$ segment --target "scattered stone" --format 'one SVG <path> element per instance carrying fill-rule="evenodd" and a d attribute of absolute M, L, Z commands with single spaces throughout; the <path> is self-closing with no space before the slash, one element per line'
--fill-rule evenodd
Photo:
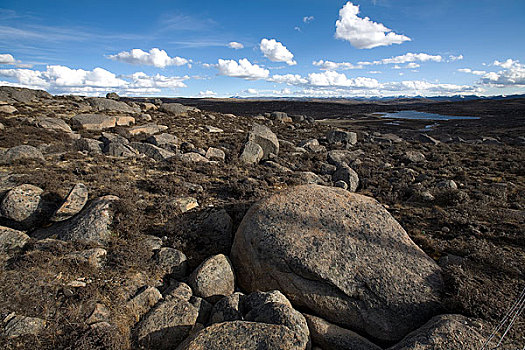
<path fill-rule="evenodd" d="M 190 286 L 183 282 L 175 281 L 170 281 L 170 285 L 165 291 L 164 289 L 163 295 L 164 299 L 168 299 L 176 297 L 177 298 L 181 298 L 189 302 L 191 298 L 193 293 Z"/>
<path fill-rule="evenodd" d="M 339 180 L 334 183 L 334 187 L 343 188 L 341 189 L 348 190 L 348 185 L 345 181 L 341 180 Z"/>
<path fill-rule="evenodd" d="M 162 295 L 156 287 L 147 286 L 140 291 L 137 295 L 127 302 L 126 307 L 129 312 L 133 315 L 135 322 L 137 322 L 158 302 L 162 299 Z"/>
<path fill-rule="evenodd" d="M 176 154 L 174 153 L 149 143 L 133 142 L 128 145 L 140 153 L 145 155 L 157 161 L 163 161 L 167 160 L 176 156 Z"/>
<path fill-rule="evenodd" d="M 205 125 L 204 127 L 207 132 L 212 133 L 222 133 L 223 131 L 224 130 L 213 126 Z"/>
<path fill-rule="evenodd" d="M 130 116 L 116 116 L 116 125 L 119 126 L 129 126 L 135 124 L 135 118 Z"/>
<path fill-rule="evenodd" d="M 89 138 L 80 138 L 74 141 L 74 148 L 78 151 L 84 152 L 84 151 L 89 153 L 90 154 L 100 154 L 102 153 L 104 144 L 101 142 L 97 140 Z"/>
<path fill-rule="evenodd" d="M 120 157 L 126 157 L 126 158 L 138 156 L 139 152 L 127 144 L 125 144 L 117 142 L 111 142 L 104 147 L 103 152 L 109 156 Z"/>
<path fill-rule="evenodd" d="M 359 177 L 357 173 L 353 169 L 346 165 L 344 165 L 337 168 L 336 172 L 332 176 L 332 180 L 335 182 L 340 181 L 344 181 L 348 186 L 347 190 L 351 192 L 355 192 L 359 184 Z"/>
<path fill-rule="evenodd" d="M 129 140 L 122 136 L 114 133 L 104 132 L 102 132 L 101 137 L 98 139 L 105 144 L 103 145 L 107 145 L 111 143 L 119 143 L 125 145 L 129 144 Z"/>
<path fill-rule="evenodd" d="M 403 160 L 409 163 L 421 163 L 426 161 L 426 158 L 424 154 L 420 152 L 416 151 L 408 151 L 404 153 Z"/>
<path fill-rule="evenodd" d="M 163 247 L 157 251 L 154 257 L 157 266 L 163 270 L 165 274 L 166 274 L 173 278 L 178 279 L 185 277 L 187 274 L 188 268 L 188 264 L 186 255 L 182 252 L 176 249 L 167 247 Z"/>
<path fill-rule="evenodd" d="M 452 315 L 441 315 L 433 318 L 423 326 L 408 335 L 399 343 L 388 349 L 391 350 L 447 350 L 452 349 L 473 350 L 477 350 L 481 348 L 485 342 L 485 338 L 482 334 L 482 324 L 460 315 Z"/>
<path fill-rule="evenodd" d="M 179 116 L 187 114 L 188 111 L 198 111 L 198 109 L 194 107 L 191 107 L 187 106 L 177 103 L 163 103 L 160 107 L 160 111 L 174 115 Z"/>
<path fill-rule="evenodd" d="M 0 113 L 12 114 L 18 112 L 18 111 L 15 107 L 8 105 L 4 105 L 0 106 Z"/>
<path fill-rule="evenodd" d="M 140 105 L 144 111 L 150 111 L 150 110 L 154 111 L 158 109 L 158 108 L 155 104 L 151 103 L 150 103 L 144 102 L 146 103 L 141 103 Z"/>
<path fill-rule="evenodd" d="M 418 134 L 417 139 L 418 142 L 430 144 L 437 145 L 441 142 L 428 135 L 423 133 L 424 134 Z"/>
<path fill-rule="evenodd" d="M 25 184 L 16 187 L 7 192 L 0 205 L 0 214 L 6 218 L 20 223 L 29 224 L 29 225 L 35 222 L 40 213 L 41 207 L 41 198 L 40 196 L 44 191 L 38 187 L 29 184 Z"/>
<path fill-rule="evenodd" d="M 164 350 L 173 349 L 187 337 L 197 321 L 198 314 L 198 310 L 187 301 L 179 298 L 173 298 L 173 299 L 162 301 L 156 304 L 154 308 L 148 312 L 142 321 L 138 324 L 136 335 L 138 346 L 141 348 Z"/>
<path fill-rule="evenodd" d="M 226 157 L 225 152 L 220 149 L 212 147 L 211 147 L 206 151 L 206 155 L 205 157 L 210 160 L 223 161 L 224 163 Z"/>
<path fill-rule="evenodd" d="M 196 199 L 192 197 L 182 197 L 180 198 L 174 199 L 172 202 L 174 206 L 175 206 L 183 213 L 184 213 L 199 206 L 197 199 Z"/>
<path fill-rule="evenodd" d="M 344 144 L 355 145 L 357 142 L 357 134 L 354 132 L 350 132 L 339 130 L 332 130 L 327 133 L 326 137 L 328 142 L 331 144 L 344 143 Z"/>
<path fill-rule="evenodd" d="M 255 124 L 252 129 L 249 133 L 248 137 L 248 141 L 258 144 L 263 150 L 263 160 L 268 159 L 270 154 L 274 154 L 277 155 L 279 151 L 279 144 L 277 136 L 267 127 L 259 124 Z"/>
<path fill-rule="evenodd" d="M 223 253 L 209 258 L 199 265 L 189 278 L 189 283 L 195 294 L 209 301 L 217 301 L 221 297 L 231 295 L 234 291 L 234 275 L 230 260 Z"/>
<path fill-rule="evenodd" d="M 457 190 L 458 188 L 457 184 L 452 180 L 444 180 L 436 184 L 436 188 L 447 190 L 448 188 L 448 190 L 452 189 L 453 190 Z"/>
<path fill-rule="evenodd" d="M 4 323 L 6 323 L 3 333 L 6 337 L 10 339 L 29 335 L 38 336 L 44 329 L 46 325 L 45 321 L 39 318 L 16 315 L 14 316 L 10 315 L 8 321 L 4 320 Z"/>
<path fill-rule="evenodd" d="M 310 139 L 308 140 L 307 140 L 300 142 L 298 146 L 308 150 L 312 150 L 312 148 L 314 149 L 320 145 L 318 140 L 316 139 Z"/>
<path fill-rule="evenodd" d="M 113 92 L 111 92 L 106 94 L 106 98 L 109 99 L 117 101 L 121 98 L 120 97 L 117 93 Z"/>
<path fill-rule="evenodd" d="M 113 100 L 104 98 L 88 98 L 88 102 L 94 110 L 99 111 L 114 111 L 124 113 L 140 113 L 140 108 L 134 108 L 123 102 Z"/>
<path fill-rule="evenodd" d="M 163 134 L 153 135 L 147 138 L 146 141 L 154 145 L 159 147 L 166 148 L 164 146 L 168 145 L 176 150 L 176 145 L 180 143 L 179 142 L 178 138 L 174 135 L 167 133 L 161 133 Z"/>
<path fill-rule="evenodd" d="M 208 163 L 209 161 L 207 158 L 197 153 L 193 152 L 189 152 L 184 154 L 180 157 L 183 162 L 192 163 Z"/>
<path fill-rule="evenodd" d="M 8 253 L 14 250 L 21 249 L 25 246 L 30 239 L 28 235 L 21 231 L 2 226 L 0 226 L 0 253 Z"/>
<path fill-rule="evenodd" d="M 274 169 L 279 172 L 284 173 L 291 173 L 292 171 L 292 170 L 276 162 L 272 161 L 265 161 L 263 164 L 263 165 Z"/>
<path fill-rule="evenodd" d="M 114 116 L 110 116 L 102 114 L 79 114 L 74 117 L 69 121 L 72 127 L 78 130 L 95 131 L 99 131 L 116 127 L 116 119 Z"/>
<path fill-rule="evenodd" d="M 304 350 L 305 348 L 303 343 L 294 332 L 285 326 L 243 321 L 235 321 L 214 324 L 203 329 L 193 336 L 188 338 L 176 350 L 222 350 L 226 349 L 247 350 L 255 349 L 290 350 Z"/>
<path fill-rule="evenodd" d="M 337 169 L 338 168 L 334 165 L 322 162 L 320 166 L 320 174 L 325 175 L 332 175 Z"/>
<path fill-rule="evenodd" d="M 49 130 L 62 131 L 68 133 L 72 133 L 72 129 L 70 127 L 64 120 L 57 118 L 43 117 L 39 117 L 41 118 L 37 118 L 36 123 L 37 127 L 38 127 Z"/>
<path fill-rule="evenodd" d="M 281 112 L 272 112 L 270 116 L 273 120 L 284 123 L 289 123 L 293 122 L 292 118 L 287 115 L 287 113 Z"/>
<path fill-rule="evenodd" d="M 339 189 L 315 185 L 304 185 L 285 190 L 255 204 L 244 217 L 235 236 L 231 254 L 240 286 L 246 291 L 280 289 L 295 304 L 302 306 L 329 320 L 384 341 L 398 341 L 409 332 L 422 324 L 439 309 L 439 297 L 443 287 L 440 267 L 416 246 L 395 219 L 374 199 Z"/>
<path fill-rule="evenodd" d="M 56 222 L 63 221 L 68 219 L 72 217 L 81 211 L 87 202 L 89 193 L 87 187 L 81 183 L 77 183 L 72 189 L 67 196 L 64 202 L 56 211 L 50 220 Z"/>
<path fill-rule="evenodd" d="M 89 249 L 77 252 L 71 253 L 65 256 L 65 259 L 73 260 L 77 262 L 84 263 L 90 265 L 94 267 L 101 267 L 105 258 L 106 258 L 107 252 L 105 249 L 99 248 L 92 248 L 94 249 Z"/>
<path fill-rule="evenodd" d="M 86 324 L 90 325 L 95 323 L 102 322 L 106 322 L 108 321 L 110 316 L 110 312 L 108 308 L 103 304 L 99 303 L 96 303 L 94 308 L 92 312 L 88 318 L 86 320 Z"/>
<path fill-rule="evenodd" d="M 264 152 L 262 148 L 259 144 L 249 141 L 244 145 L 244 147 L 243 151 L 239 158 L 243 163 L 250 164 L 258 164 L 261 159 L 263 158 L 264 154 Z"/>
<path fill-rule="evenodd" d="M 337 167 L 350 164 L 364 154 L 364 153 L 361 149 L 353 151 L 343 150 L 333 150 L 328 152 L 327 159 L 329 163 Z"/>
<path fill-rule="evenodd" d="M 149 124 L 135 126 L 131 128 L 126 131 L 129 137 L 130 136 L 131 137 L 143 134 L 146 135 L 153 135 L 166 130 L 168 129 L 168 127 L 164 125 L 159 125 L 151 123 Z"/>
<path fill-rule="evenodd" d="M 364 350 L 381 350 L 382 348 L 372 343 L 365 338 L 350 330 L 335 325 L 315 316 L 304 314 L 310 331 L 310 335 L 314 343 L 322 347 L 323 350 L 337 350 L 341 349 Z"/>
<path fill-rule="evenodd" d="M 26 160 L 44 160 L 44 157 L 41 151 L 34 147 L 29 145 L 19 145 L 21 146 L 16 146 L 9 149 L 2 155 L 0 155 L 0 164 L 11 164 L 17 161 Z"/>
<path fill-rule="evenodd" d="M 323 184 L 324 182 L 318 175 L 312 172 L 300 172 L 298 173 L 298 177 L 299 179 L 301 184 Z"/>
<path fill-rule="evenodd" d="M 241 306 L 241 300 L 244 296 L 244 294 L 238 292 L 222 298 L 218 301 L 213 307 L 210 318 L 210 324 L 224 322 L 229 321 L 242 320 L 243 316 Z"/>

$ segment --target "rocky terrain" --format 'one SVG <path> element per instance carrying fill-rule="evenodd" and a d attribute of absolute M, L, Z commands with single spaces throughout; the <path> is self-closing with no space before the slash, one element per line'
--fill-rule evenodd
<path fill-rule="evenodd" d="M 525 247 L 525 100 L 414 104 L 272 102 L 120 98 L 116 93 L 103 98 L 51 95 L 43 91 L 0 86 L 0 346 L 5 349 L 400 349 L 480 349 L 524 287 Z M 480 116 L 479 120 L 445 121 L 426 129 L 433 122 L 384 120 L 370 113 L 402 109 Z M 500 349 L 522 349 L 525 343 L 525 321 L 521 316 L 506 335 Z"/>

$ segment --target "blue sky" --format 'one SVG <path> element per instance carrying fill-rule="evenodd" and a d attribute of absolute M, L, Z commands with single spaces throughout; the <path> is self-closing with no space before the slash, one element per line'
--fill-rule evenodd
<path fill-rule="evenodd" d="M 391 96 L 476 94 L 491 95 L 525 93 L 525 1 L 521 0 L 361 0 L 345 1 L 323 0 L 255 1 L 123 1 L 3 0 L 0 4 L 0 85 L 13 85 L 44 89 L 59 94 L 105 95 L 110 90 L 123 95 L 209 97 L 250 96 Z"/>

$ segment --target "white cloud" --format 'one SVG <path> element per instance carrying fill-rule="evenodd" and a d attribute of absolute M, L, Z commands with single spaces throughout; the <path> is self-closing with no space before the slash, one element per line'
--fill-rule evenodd
<path fill-rule="evenodd" d="M 343 87 L 366 88 L 374 88 L 379 87 L 379 83 L 376 79 L 364 77 L 348 78 L 344 73 L 338 73 L 334 71 L 326 71 L 321 73 L 309 73 L 308 78 L 309 84 L 315 86 L 332 86 Z"/>
<path fill-rule="evenodd" d="M 304 18 L 303 16 L 303 21 L 304 23 L 308 23 L 312 22 L 315 18 L 314 16 L 305 16 Z"/>
<path fill-rule="evenodd" d="M 462 68 L 457 70 L 460 72 L 465 73 L 476 75 L 477 75 L 481 76 L 486 74 L 488 72 L 484 71 L 473 70 L 469 68 Z"/>
<path fill-rule="evenodd" d="M 16 61 L 12 55 L 10 54 L 0 54 L 0 64 L 7 64 L 12 65 L 16 63 Z"/>
<path fill-rule="evenodd" d="M 268 79 L 269 81 L 279 83 L 284 83 L 292 85 L 297 85 L 304 84 L 308 83 L 308 80 L 302 77 L 301 75 L 297 74 L 287 74 L 285 75 L 273 75 L 271 79 Z"/>
<path fill-rule="evenodd" d="M 296 26 L 295 25 L 294 30 L 295 30 L 299 32 L 301 32 L 302 31 L 300 27 Z"/>
<path fill-rule="evenodd" d="M 516 60 L 508 59 L 505 61 L 501 62 L 497 60 L 493 62 L 493 66 L 497 66 L 505 69 L 498 72 L 490 72 L 484 75 L 481 80 L 481 84 L 489 85 L 498 87 L 517 86 L 525 86 L 525 65 L 521 64 Z"/>
<path fill-rule="evenodd" d="M 382 74 L 382 72 L 380 71 L 370 71 L 367 73 L 372 74 Z"/>
<path fill-rule="evenodd" d="M 420 65 L 414 62 L 411 62 L 407 64 L 406 67 L 406 68 L 411 69 L 419 68 L 420 66 Z"/>
<path fill-rule="evenodd" d="M 216 92 L 209 90 L 205 90 L 207 91 L 200 91 L 199 93 L 199 97 L 213 97 L 217 96 L 217 94 Z"/>
<path fill-rule="evenodd" d="M 129 52 L 125 51 L 117 54 L 107 56 L 111 59 L 137 65 L 147 65 L 154 66 L 160 68 L 164 68 L 168 66 L 180 66 L 190 63 L 187 59 L 179 57 L 171 57 L 163 50 L 156 48 L 152 48 L 148 53 L 140 49 L 133 49 Z"/>
<path fill-rule="evenodd" d="M 259 94 L 258 93 L 258 91 L 256 89 L 250 88 L 243 91 L 244 92 L 248 94 L 255 95 Z"/>
<path fill-rule="evenodd" d="M 335 38 L 349 41 L 351 45 L 359 49 L 369 49 L 380 46 L 386 46 L 394 44 L 400 44 L 406 41 L 412 41 L 409 37 L 397 34 L 382 24 L 371 21 L 368 17 L 362 18 L 358 17 L 359 11 L 359 6 L 353 5 L 353 2 L 347 2 L 339 12 L 339 18 L 336 22 L 336 29 Z"/>
<path fill-rule="evenodd" d="M 219 59 L 216 67 L 219 71 L 219 74 L 222 75 L 241 78 L 248 80 L 254 80 L 267 78 L 269 75 L 269 70 L 263 68 L 255 64 L 253 64 L 247 59 L 242 59 L 238 61 L 232 60 L 227 60 Z"/>
<path fill-rule="evenodd" d="M 412 62 L 425 62 L 429 61 L 438 62 L 443 62 L 443 57 L 439 55 L 432 55 L 424 53 L 406 53 L 406 54 L 389 58 L 373 61 L 368 61 L 358 62 L 358 64 L 363 65 L 370 65 L 393 64 L 402 64 Z"/>
<path fill-rule="evenodd" d="M 244 47 L 244 45 L 243 44 L 238 42 L 233 41 L 228 44 L 228 47 L 236 50 L 243 49 Z"/>
<path fill-rule="evenodd" d="M 339 63 L 326 60 L 320 60 L 318 61 L 314 61 L 312 64 L 315 66 L 321 67 L 321 69 L 326 70 L 343 70 L 358 69 L 362 69 L 364 65 L 357 64 L 359 65 L 355 65 L 351 63 L 345 62 L 339 62 Z"/>
<path fill-rule="evenodd" d="M 96 94 L 104 94 L 110 89 L 115 90 L 122 94 L 159 93 L 164 89 L 173 89 L 186 87 L 183 81 L 189 79 L 189 76 L 179 77 L 168 77 L 158 74 L 154 76 L 149 76 L 141 71 L 128 76 L 118 76 L 113 73 L 102 68 L 96 68 L 92 70 L 74 69 L 65 66 L 55 65 L 46 66 L 46 71 L 42 71 L 27 69 L 6 69 L 0 70 L 0 77 L 9 78 L 15 81 L 9 84 L 39 89 L 45 89 L 54 93 L 73 93 Z"/>
<path fill-rule="evenodd" d="M 289 65 L 294 65 L 298 63 L 293 60 L 294 55 L 281 43 L 273 39 L 269 40 L 265 38 L 260 41 L 260 49 L 263 53 L 265 57 L 267 57 L 270 61 L 277 62 L 285 62 Z"/>
<path fill-rule="evenodd" d="M 463 60 L 464 56 L 463 58 L 463 54 L 462 56 L 461 54 L 457 56 L 451 55 L 449 57 L 449 61 L 452 61 Z"/>

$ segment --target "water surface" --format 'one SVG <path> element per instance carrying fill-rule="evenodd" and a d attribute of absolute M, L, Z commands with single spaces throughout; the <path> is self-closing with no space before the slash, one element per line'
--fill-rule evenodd
<path fill-rule="evenodd" d="M 402 111 L 387 113 L 378 113 L 380 117 L 387 118 L 401 119 L 422 120 L 475 120 L 480 119 L 479 117 L 465 116 L 454 116 L 444 115 L 433 113 L 422 112 L 410 110 L 408 111 Z"/>

